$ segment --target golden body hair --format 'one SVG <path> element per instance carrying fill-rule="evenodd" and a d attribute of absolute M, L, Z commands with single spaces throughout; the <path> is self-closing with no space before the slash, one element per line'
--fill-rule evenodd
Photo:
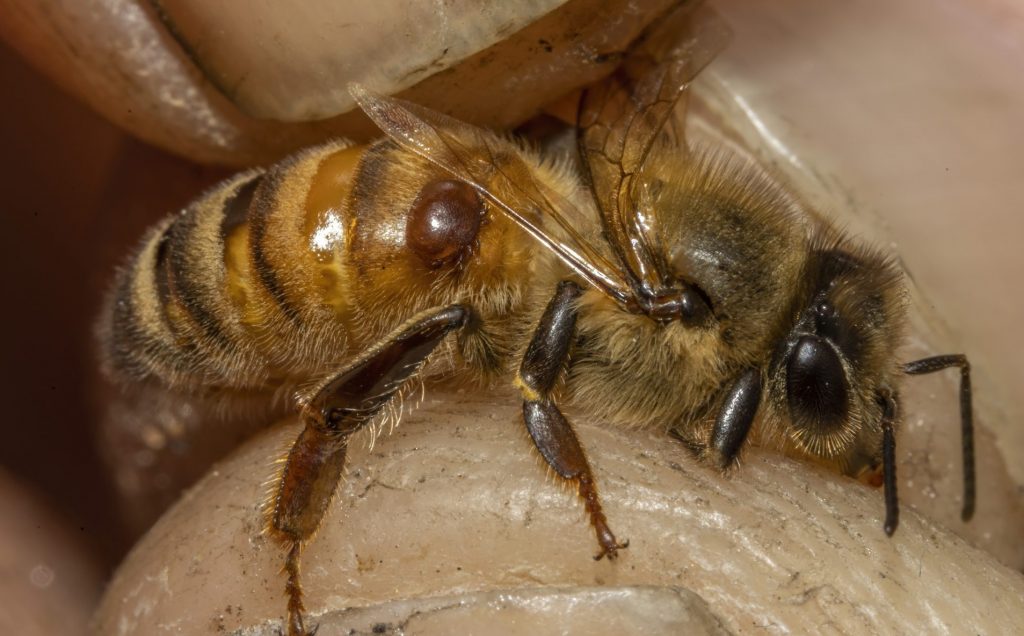
<path fill-rule="evenodd" d="M 576 489 L 597 538 L 600 559 L 624 549 L 609 527 L 583 446 L 558 406 L 564 402 L 617 425 L 659 427 L 672 433 L 705 461 L 723 470 L 732 466 L 748 439 L 870 480 L 884 472 L 887 534 L 898 524 L 894 457 L 900 376 L 960 367 L 965 471 L 964 518 L 974 512 L 969 364 L 960 353 L 897 364 L 906 307 L 901 274 L 892 258 L 855 243 L 806 209 L 763 169 L 723 152 L 689 147 L 682 133 L 686 87 L 729 37 L 716 17 L 686 4 L 676 8 L 629 55 L 618 73 L 582 93 L 577 124 L 578 170 L 563 159 L 543 161 L 513 141 L 418 106 L 351 86 L 354 99 L 387 137 L 364 147 L 325 143 L 268 168 L 233 177 L 151 231 L 119 277 L 99 329 L 109 375 L 196 395 L 285 393 L 305 426 L 283 461 L 266 506 L 269 535 L 286 549 L 289 636 L 306 635 L 299 566 L 302 547 L 316 532 L 343 473 L 349 436 L 399 411 L 403 392 L 414 379 L 440 375 L 478 387 L 510 381 L 522 392 L 525 429 L 550 469 Z"/>
<path fill-rule="evenodd" d="M 121 272 L 100 328 L 107 372 L 122 382 L 156 382 L 183 393 L 266 393 L 315 385 L 409 317 L 432 307 L 462 302 L 474 308 L 474 322 L 429 370 L 480 386 L 512 379 L 526 342 L 558 280 L 579 278 L 496 209 L 487 207 L 471 256 L 442 266 L 425 262 L 405 245 L 406 215 L 422 188 L 447 176 L 434 165 L 384 139 L 367 147 L 333 143 L 313 148 L 262 171 L 247 172 L 226 181 L 149 232 L 135 256 Z M 676 270 L 700 284 L 715 305 L 717 321 L 710 328 L 694 329 L 678 323 L 662 325 L 641 314 L 627 313 L 598 289 L 587 290 L 579 300 L 579 335 L 561 395 L 595 414 L 624 425 L 669 427 L 706 443 L 721 396 L 720 387 L 744 367 L 766 359 L 814 290 L 793 283 L 813 279 L 815 234 L 838 236 L 833 230 L 813 225 L 784 189 L 754 167 L 720 154 L 706 153 L 658 166 L 667 176 L 657 204 L 659 228 Z M 502 148 L 518 157 L 538 180 L 561 193 L 598 222 L 575 176 L 502 141 Z M 898 276 L 886 259 L 864 252 L 869 280 L 848 282 L 845 288 L 871 284 L 885 312 L 898 322 L 903 301 Z M 763 442 L 787 450 L 800 447 L 784 431 L 787 419 L 781 406 L 764 413 L 754 431 Z M 888 329 L 863 363 L 872 382 L 859 383 L 866 395 L 890 378 L 875 371 L 899 338 L 898 330 Z M 869 398 L 858 407 L 857 422 L 872 420 Z"/>
<path fill-rule="evenodd" d="M 159 223 L 144 238 L 136 254 L 120 272 L 99 327 L 105 371 L 121 383 L 155 382 L 181 392 L 215 393 L 219 391 L 274 392 L 281 386 L 313 385 L 409 317 L 430 307 L 457 302 L 468 302 L 477 310 L 476 323 L 458 342 L 450 370 L 470 379 L 489 379 L 509 368 L 522 326 L 534 273 L 554 261 L 500 213 L 486 213 L 471 257 L 442 267 L 423 261 L 405 245 L 406 215 L 423 186 L 442 178 L 442 171 L 385 139 L 366 147 L 333 143 L 308 150 L 262 171 L 253 171 L 228 179 L 181 212 Z M 575 183 L 557 170 L 542 166 L 530 157 L 537 174 L 548 175 L 552 186 L 573 188 Z"/>

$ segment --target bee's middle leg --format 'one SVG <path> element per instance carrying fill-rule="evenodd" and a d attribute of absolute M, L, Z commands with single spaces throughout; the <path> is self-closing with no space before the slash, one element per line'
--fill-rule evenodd
<path fill-rule="evenodd" d="M 523 411 L 526 427 L 538 450 L 548 464 L 559 476 L 575 485 L 579 496 L 583 501 L 601 549 L 594 559 L 615 558 L 617 551 L 628 546 L 628 542 L 619 543 L 609 527 L 600 502 L 592 472 L 577 436 L 552 399 L 550 394 L 567 359 L 571 343 L 575 336 L 576 309 L 575 301 L 582 291 L 575 283 L 564 281 L 559 286 L 543 315 L 524 355 L 516 382 L 524 397 Z"/>
<path fill-rule="evenodd" d="M 371 422 L 395 395 L 448 333 L 465 325 L 469 315 L 469 309 L 459 304 L 428 311 L 415 316 L 324 382 L 302 406 L 301 416 L 305 426 L 290 449 L 269 510 L 268 533 L 288 550 L 286 563 L 288 606 L 288 636 L 308 636 L 302 617 L 304 611 L 299 573 L 300 554 L 303 544 L 311 538 L 321 523 L 344 469 L 347 445 L 350 436 Z"/>

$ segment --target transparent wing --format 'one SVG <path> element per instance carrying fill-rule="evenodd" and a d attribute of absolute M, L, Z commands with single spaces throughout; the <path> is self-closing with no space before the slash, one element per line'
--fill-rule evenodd
<path fill-rule="evenodd" d="M 581 99 L 578 120 L 580 151 L 601 216 L 604 229 L 633 286 L 656 289 L 664 282 L 665 266 L 660 260 L 661 250 L 654 246 L 656 221 L 637 189 L 636 177 L 655 147 L 685 151 L 682 127 L 686 92 L 690 83 L 730 40 L 732 31 L 716 13 L 699 2 L 688 2 L 675 9 L 637 44 L 612 76 L 587 90 Z"/>
<path fill-rule="evenodd" d="M 361 108 L 387 136 L 403 147 L 423 157 L 457 178 L 470 184 L 483 196 L 591 284 L 621 303 L 625 303 L 630 296 L 626 283 L 618 269 L 583 237 L 575 227 L 586 217 L 570 201 L 536 179 L 533 172 L 513 145 L 491 133 L 406 101 L 375 94 L 353 83 L 348 89 Z M 557 237 L 540 226 L 534 218 L 549 219 L 558 225 L 566 239 Z"/>

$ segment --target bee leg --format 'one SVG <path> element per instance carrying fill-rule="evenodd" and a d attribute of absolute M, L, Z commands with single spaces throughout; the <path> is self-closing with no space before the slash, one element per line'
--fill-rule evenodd
<path fill-rule="evenodd" d="M 713 428 L 709 447 L 704 454 L 720 469 L 725 470 L 733 463 L 749 432 L 761 400 L 761 374 L 759 369 L 748 369 L 736 380 L 726 396 L 724 403 Z"/>
<path fill-rule="evenodd" d="M 576 485 L 578 494 L 582 499 L 601 549 L 594 559 L 615 558 L 618 550 L 628 547 L 628 542 L 618 543 L 609 527 L 600 502 L 593 476 L 584 452 L 574 431 L 551 398 L 550 394 L 567 359 L 570 346 L 575 334 L 576 310 L 575 301 L 582 291 L 575 283 L 563 281 L 558 286 L 554 296 L 547 306 L 522 360 L 516 383 L 524 396 L 523 410 L 526 427 L 538 450 L 551 468 L 562 478 Z"/>
<path fill-rule="evenodd" d="M 707 448 L 707 444 L 701 441 L 695 439 L 686 432 L 675 427 L 667 429 L 668 434 L 682 444 L 695 458 L 700 459 L 704 457 Z"/>
<path fill-rule="evenodd" d="M 961 517 L 963 521 L 968 521 L 974 516 L 976 497 L 976 485 L 973 428 L 972 394 L 970 374 L 970 364 L 964 354 L 950 354 L 931 357 L 907 363 L 903 367 L 904 372 L 911 375 L 927 374 L 953 367 L 959 367 L 961 372 L 960 387 L 960 404 L 964 485 L 964 497 Z"/>
<path fill-rule="evenodd" d="M 888 536 L 892 536 L 898 526 L 899 516 L 895 460 L 895 446 L 894 423 L 896 419 L 898 410 L 898 404 L 894 395 L 888 390 L 879 391 L 877 398 L 883 409 L 882 418 L 883 441 L 882 445 L 883 473 L 883 479 L 886 513 L 884 524 L 884 531 Z"/>
<path fill-rule="evenodd" d="M 286 563 L 288 607 L 288 636 L 309 636 L 302 619 L 304 610 L 300 580 L 300 555 L 303 543 L 311 538 L 320 524 L 343 472 L 349 436 L 371 422 L 448 333 L 465 325 L 470 313 L 469 309 L 459 304 L 447 308 L 430 310 L 415 316 L 323 383 L 301 407 L 300 414 L 305 426 L 290 449 L 269 510 L 268 533 L 287 549 Z"/>

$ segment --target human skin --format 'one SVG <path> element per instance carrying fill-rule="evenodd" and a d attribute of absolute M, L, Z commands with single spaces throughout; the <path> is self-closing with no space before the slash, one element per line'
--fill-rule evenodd
<path fill-rule="evenodd" d="M 370 450 L 366 434 L 354 438 L 346 477 L 320 530 L 303 554 L 303 577 L 311 623 L 324 622 L 328 634 L 367 628 L 364 615 L 344 609 L 375 607 L 373 624 L 397 625 L 410 616 L 397 601 L 441 597 L 444 605 L 480 606 L 476 592 L 535 593 L 574 586 L 582 597 L 600 587 L 646 598 L 644 590 L 684 588 L 698 594 L 725 629 L 738 633 L 778 630 L 805 632 L 828 623 L 840 632 L 907 633 L 928 629 L 958 633 L 1001 633 L 1024 620 L 1024 577 L 905 505 L 898 531 L 889 539 L 882 530 L 883 509 L 881 491 L 809 464 L 755 449 L 747 450 L 738 469 L 725 476 L 697 462 L 683 447 L 661 432 L 612 429 L 574 409 L 569 411 L 594 468 L 611 526 L 631 544 L 615 562 L 592 560 L 597 546 L 576 498 L 549 475 L 523 432 L 515 396 L 501 393 L 480 397 L 440 390 Z M 137 545 L 110 584 L 96 617 L 96 632 L 105 634 L 218 633 L 271 634 L 284 613 L 283 551 L 263 533 L 265 481 L 274 475 L 274 463 L 300 428 L 288 420 L 250 442 L 204 477 Z M 492 602 L 469 617 L 437 616 L 439 634 L 454 625 L 485 632 L 516 612 Z M 536 603 L 527 614 L 548 632 L 590 610 L 584 601 L 580 606 Z M 634 617 L 638 626 L 660 610 Z"/>

